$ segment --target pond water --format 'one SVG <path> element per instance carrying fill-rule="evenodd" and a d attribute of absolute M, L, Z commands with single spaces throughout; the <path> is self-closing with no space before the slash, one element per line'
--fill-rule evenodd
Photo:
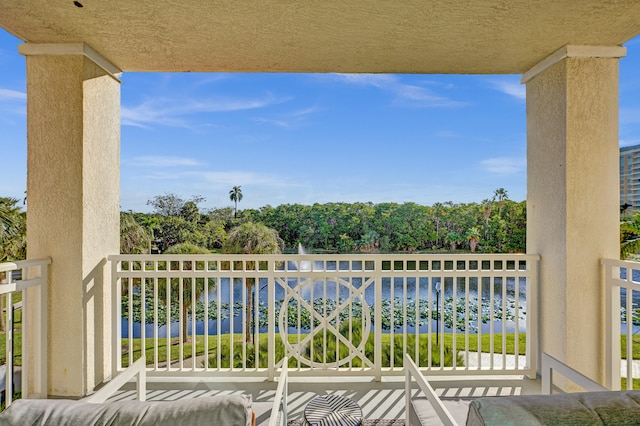
<path fill-rule="evenodd" d="M 408 303 L 419 299 L 427 303 L 430 295 L 433 309 L 436 310 L 436 300 L 443 306 L 443 299 L 449 299 L 454 297 L 458 300 L 465 298 L 468 293 L 470 307 L 474 304 L 479 292 L 477 279 L 471 279 L 467 282 L 460 280 L 454 284 L 453 278 L 442 281 L 438 278 L 433 279 L 412 277 L 410 278 L 382 279 L 382 301 L 395 299 L 403 302 L 405 295 Z M 291 277 L 286 284 L 292 289 L 300 285 L 299 293 L 305 301 L 326 297 L 333 300 L 339 299 L 346 300 L 350 295 L 348 287 L 335 281 L 301 281 Z M 491 286 L 494 293 L 494 303 L 500 304 L 504 292 L 507 301 L 515 301 L 515 279 L 508 279 L 504 289 L 501 279 L 494 279 L 493 285 L 488 279 L 480 281 L 480 293 L 487 301 L 491 295 Z M 244 283 L 240 280 L 221 279 L 219 283 L 220 301 L 226 304 L 232 304 L 243 301 Z M 375 306 L 375 291 L 374 284 L 363 278 L 351 278 L 350 285 L 359 290 L 364 286 L 363 294 L 366 305 Z M 235 317 L 222 320 L 220 326 L 220 333 L 227 334 L 233 327 L 234 333 L 241 333 L 243 328 L 241 314 Z M 526 331 L 524 315 L 526 300 L 526 287 L 525 280 L 521 279 L 518 286 L 519 300 L 522 310 L 518 326 L 520 332 Z M 259 280 L 257 287 L 259 302 L 266 305 L 268 293 L 267 279 Z M 495 332 L 502 332 L 502 321 L 480 324 L 480 331 L 487 334 L 493 325 Z M 277 284 L 275 290 L 275 300 L 284 300 L 286 291 L 282 286 Z M 170 325 L 170 337 L 179 337 L 179 323 L 175 322 Z M 209 335 L 216 335 L 218 328 L 217 321 L 208 321 Z M 122 318 L 122 337 L 127 339 L 129 331 L 127 318 Z M 196 321 L 196 335 L 204 334 L 205 325 L 204 321 Z M 141 323 L 133 323 L 133 338 L 140 337 Z M 145 329 L 146 337 L 153 337 L 154 329 L 153 324 L 146 324 Z M 516 325 L 514 321 L 506 321 L 504 325 L 507 332 L 513 332 Z M 216 288 L 208 294 L 209 302 L 218 300 L 218 289 Z M 158 337 L 167 337 L 167 325 L 158 328 Z M 434 319 L 430 329 L 435 332 L 443 323 Z M 427 333 L 430 325 L 426 324 L 419 327 L 420 333 Z M 415 327 L 407 325 L 407 333 L 415 333 Z M 296 334 L 299 329 L 290 327 L 288 332 Z M 395 332 L 402 332 L 405 327 L 398 327 Z M 267 328 L 261 328 L 259 333 L 267 333 Z M 470 326 L 477 328 L 477 324 L 471 321 Z M 191 335 L 191 321 L 188 322 L 188 328 Z M 450 328 L 445 327 L 444 332 L 452 332 Z M 299 330 L 303 335 L 309 330 Z M 470 328 L 470 333 L 478 332 Z M 407 312 L 407 316 L 411 316 L 412 312 Z"/>

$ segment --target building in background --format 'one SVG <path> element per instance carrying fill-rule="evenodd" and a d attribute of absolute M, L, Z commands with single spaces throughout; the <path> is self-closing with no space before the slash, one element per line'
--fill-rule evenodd
<path fill-rule="evenodd" d="M 640 145 L 633 145 L 635 146 L 625 147 L 620 149 L 620 206 L 621 212 L 634 212 L 640 209 Z"/>

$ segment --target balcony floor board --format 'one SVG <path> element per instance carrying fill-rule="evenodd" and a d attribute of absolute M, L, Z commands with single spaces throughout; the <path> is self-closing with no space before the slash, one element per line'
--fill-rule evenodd
<path fill-rule="evenodd" d="M 386 378 L 379 382 L 363 378 L 323 378 L 319 379 L 307 378 L 290 378 L 288 397 L 289 419 L 300 419 L 307 403 L 314 397 L 321 394 L 334 393 L 346 396 L 357 402 L 362 407 L 364 418 L 377 419 L 405 419 L 404 380 L 400 377 Z M 275 395 L 277 382 L 259 381 L 236 381 L 223 378 L 224 382 L 209 380 L 190 382 L 148 381 L 147 386 L 147 401 L 170 401 L 204 396 L 225 395 L 236 393 L 247 393 L 252 395 L 259 425 L 268 423 L 268 411 Z M 485 396 L 501 396 L 533 394 L 540 394 L 540 381 L 518 378 L 439 378 L 430 381 L 440 396 L 444 398 L 471 398 Z M 112 397 L 110 401 L 135 399 L 134 384 L 130 383 Z"/>

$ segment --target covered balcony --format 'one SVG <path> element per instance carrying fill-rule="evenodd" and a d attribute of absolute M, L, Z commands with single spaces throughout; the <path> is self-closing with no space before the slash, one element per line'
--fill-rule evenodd
<path fill-rule="evenodd" d="M 277 379 L 286 359 L 289 379 L 289 418 L 300 419 L 305 406 L 315 396 L 329 393 L 349 396 L 362 406 L 366 418 L 404 419 L 404 354 L 414 359 L 422 374 L 429 376 L 443 398 L 538 394 L 541 384 L 535 379 L 539 364 L 538 303 L 538 255 L 363 255 L 112 255 L 106 263 L 112 271 L 112 317 L 104 320 L 112 325 L 112 377 L 116 377 L 136 361 L 145 359 L 148 400 L 169 400 L 233 393 L 250 393 L 258 408 L 268 409 L 276 393 Z M 24 313 L 34 303 L 39 316 L 21 319 L 21 328 L 14 330 L 15 310 L 7 309 L 7 370 L 22 373 L 5 375 L 7 389 L 19 389 L 31 396 L 43 395 L 47 386 L 47 279 L 50 259 L 0 264 L 3 294 L 8 295 L 7 306 L 13 306 L 13 296 L 22 296 Z M 606 322 L 606 384 L 610 389 L 631 388 L 640 374 L 634 368 L 634 342 L 638 311 L 632 300 L 640 293 L 640 263 L 603 260 Z M 135 398 L 136 392 L 130 384 L 112 396 L 113 401 Z M 270 411 L 258 411 L 258 424 L 267 423 Z M 84 299 L 87 306 L 95 302 L 95 295 L 87 291 Z M 13 367 L 15 358 L 23 359 L 20 370 Z"/>
<path fill-rule="evenodd" d="M 195 392 L 216 388 L 231 375 L 244 380 L 259 378 L 270 393 L 283 356 L 290 356 L 292 377 L 300 376 L 299 390 L 319 391 L 311 381 L 339 376 L 343 393 L 358 388 L 351 381 L 366 380 L 366 390 L 387 383 L 401 394 L 403 384 L 394 383 L 404 352 L 414 355 L 425 372 L 459 380 L 482 374 L 533 377 L 539 368 L 540 352 L 547 352 L 611 389 L 619 387 L 619 288 L 633 284 L 633 264 L 619 263 L 618 60 L 626 54 L 622 44 L 639 34 L 640 4 L 634 1 L 582 1 L 507 2 L 488 0 L 463 5 L 440 0 L 402 4 L 365 1 L 301 4 L 273 1 L 252 5 L 228 2 L 203 5 L 199 1 L 139 3 L 35 2 L 3 0 L 0 25 L 25 42 L 20 49 L 27 62 L 28 191 L 28 262 L 2 266 L 4 294 L 26 288 L 23 299 L 23 397 L 85 397 L 134 359 L 146 357 L 150 375 L 171 390 L 165 379 L 189 382 Z M 416 73 L 520 73 L 527 90 L 527 254 L 486 256 L 205 257 L 194 258 L 132 257 L 118 255 L 119 215 L 120 73 L 130 71 Z M 625 324 L 632 324 L 630 289 L 624 290 Z M 361 402 L 397 399 L 381 392 L 375 396 L 363 390 Z M 249 309 L 245 292 L 234 289 L 252 285 L 258 289 Z M 451 344 L 451 365 L 443 365 L 445 335 Z M 508 392 L 527 392 L 530 381 L 521 381 Z M 385 405 L 375 416 L 403 416 Z M 172 281 L 179 282 L 176 308 L 171 303 Z M 179 330 L 170 334 L 174 309 Z M 14 269 L 23 269 L 20 282 L 14 284 Z M 462 380 L 454 388 L 471 392 Z M 186 338 L 197 340 L 195 353 Z M 228 294 L 225 308 L 218 292 Z"/>

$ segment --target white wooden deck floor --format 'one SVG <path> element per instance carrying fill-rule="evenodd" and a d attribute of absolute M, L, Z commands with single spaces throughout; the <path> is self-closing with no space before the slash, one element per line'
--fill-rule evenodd
<path fill-rule="evenodd" d="M 404 377 L 385 378 L 380 383 L 368 378 L 339 377 L 318 379 L 312 378 L 291 377 L 289 385 L 288 400 L 288 419 L 301 419 L 307 403 L 314 397 L 321 394 L 334 393 L 346 396 L 357 402 L 362 407 L 364 418 L 375 419 L 405 419 Z M 258 424 L 268 424 L 269 410 L 275 394 L 277 382 L 218 379 L 206 379 L 188 382 L 178 382 L 155 378 L 147 382 L 147 401 L 165 401 L 216 395 L 225 395 L 235 393 L 247 393 L 252 395 Z M 501 396 L 533 394 L 540 394 L 540 381 L 516 377 L 494 377 L 453 378 L 439 377 L 431 382 L 442 398 L 471 398 L 485 396 Z M 135 399 L 135 392 L 131 382 L 109 400 L 118 400 Z"/>

